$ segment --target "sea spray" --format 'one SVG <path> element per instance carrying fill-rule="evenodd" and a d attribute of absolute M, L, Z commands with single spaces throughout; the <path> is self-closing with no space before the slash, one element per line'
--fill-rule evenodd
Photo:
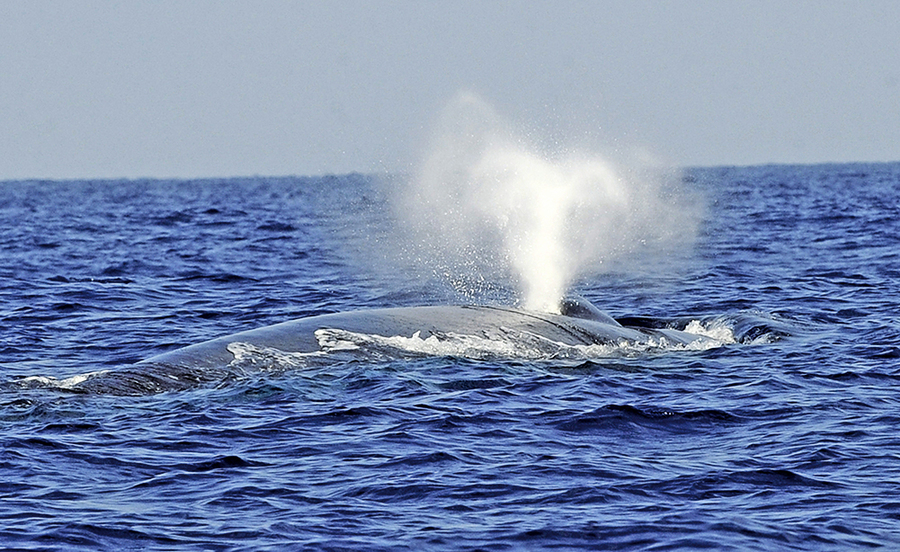
<path fill-rule="evenodd" d="M 516 289 L 517 302 L 526 309 L 554 312 L 575 277 L 603 270 L 608 263 L 655 247 L 656 251 L 691 239 L 696 228 L 697 210 L 670 187 L 671 182 L 626 165 L 618 165 L 599 155 L 581 151 L 543 152 L 504 122 L 490 106 L 473 94 L 463 93 L 444 110 L 431 143 L 418 172 L 397 190 L 395 205 L 399 218 L 408 230 L 406 248 L 408 256 L 454 286 L 456 290 L 472 296 L 491 283 L 508 282 Z"/>

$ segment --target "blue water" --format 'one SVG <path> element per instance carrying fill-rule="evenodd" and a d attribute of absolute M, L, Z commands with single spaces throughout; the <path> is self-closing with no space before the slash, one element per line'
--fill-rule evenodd
<path fill-rule="evenodd" d="M 674 323 L 695 319 L 727 326 L 738 341 L 703 351 L 655 351 L 573 361 L 487 360 L 421 355 L 339 358 L 311 369 L 268 369 L 166 392 L 128 395 L 87 393 L 53 383 L 102 370 L 120 370 L 141 359 L 226 334 L 300 317 L 361 308 L 454 303 L 462 298 L 440 276 L 400 262 L 384 191 L 391 179 L 354 175 L 314 178 L 256 178 L 186 181 L 0 182 L 0 548 L 31 550 L 474 550 L 621 549 L 646 550 L 790 550 L 900 548 L 900 164 L 692 168 L 681 183 L 703 198 L 707 208 L 692 254 L 628 265 L 581 278 L 575 290 L 616 317 L 637 316 Z"/>

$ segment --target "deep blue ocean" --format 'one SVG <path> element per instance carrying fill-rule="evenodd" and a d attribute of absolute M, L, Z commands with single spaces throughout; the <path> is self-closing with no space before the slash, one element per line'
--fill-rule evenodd
<path fill-rule="evenodd" d="M 698 239 L 676 258 L 628 265 L 581 277 L 573 289 L 612 315 L 675 323 L 695 320 L 730 331 L 735 341 L 701 351 L 657 350 L 579 359 L 467 358 L 463 355 L 341 356 L 314 368 L 262 369 L 175 390 L 143 393 L 88 393 L 68 384 L 91 372 L 121 370 L 142 359 L 215 337 L 296 318 L 356 309 L 458 303 L 465 299 L 439 275 L 392 261 L 386 253 L 394 230 L 385 192 L 395 177 L 357 175 L 193 180 L 47 181 L 0 182 L 0 549 L 11 550 L 751 550 L 900 549 L 900 163 L 702 168 L 686 170 L 679 180 L 705 203 Z M 502 282 L 489 295 L 504 298 Z"/>

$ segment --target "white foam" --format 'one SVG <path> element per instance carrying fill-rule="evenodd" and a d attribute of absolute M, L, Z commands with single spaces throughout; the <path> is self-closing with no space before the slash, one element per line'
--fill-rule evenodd
<path fill-rule="evenodd" d="M 63 389 L 64 390 L 71 390 L 87 380 L 100 375 L 107 373 L 109 370 L 102 370 L 76 375 L 61 379 L 50 376 L 31 376 L 20 379 L 18 383 L 27 386 L 34 386 Z"/>
<path fill-rule="evenodd" d="M 529 332 L 516 331 L 501 327 L 494 331 L 496 335 L 485 337 L 448 332 L 423 338 L 420 331 L 410 336 L 385 336 L 352 332 L 338 329 L 319 329 L 315 334 L 323 350 L 328 351 L 357 349 L 418 354 L 433 356 L 451 356 L 476 359 L 501 358 L 534 360 L 552 357 L 564 349 L 565 345 Z"/>
<path fill-rule="evenodd" d="M 736 343 L 736 338 L 732 327 L 722 320 L 716 320 L 709 322 L 705 325 L 700 320 L 692 320 L 685 328 L 685 332 L 708 337 L 722 345 Z"/>
<path fill-rule="evenodd" d="M 644 341 L 621 340 L 611 344 L 570 345 L 552 340 L 530 332 L 500 327 L 492 335 L 481 336 L 451 333 L 433 334 L 423 338 L 420 331 L 410 336 L 385 336 L 359 333 L 338 329 L 319 329 L 315 334 L 321 348 L 325 352 L 353 350 L 391 354 L 399 353 L 467 358 L 476 360 L 493 359 L 528 360 L 581 359 L 586 360 L 619 356 L 634 356 L 651 352 L 674 351 L 700 351 L 721 346 L 727 343 L 710 335 L 708 339 L 698 339 L 685 344 L 668 340 L 664 336 L 650 337 Z"/>
<path fill-rule="evenodd" d="M 321 356 L 322 352 L 303 353 L 299 352 L 287 352 L 276 348 L 259 346 L 244 342 L 232 342 L 227 345 L 226 349 L 236 357 L 228 365 L 232 368 L 253 368 L 262 370 L 273 369 L 286 369 L 306 366 L 309 358 L 313 356 Z"/>

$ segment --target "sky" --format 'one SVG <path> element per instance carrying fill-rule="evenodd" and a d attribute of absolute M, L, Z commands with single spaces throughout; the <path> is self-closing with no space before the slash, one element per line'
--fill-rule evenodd
<path fill-rule="evenodd" d="M 641 151 L 671 166 L 695 166 L 900 160 L 900 3 L 893 0 L 846 1 L 706 1 L 692 0 L 564 1 L 238 1 L 216 0 L 168 1 L 0 0 L 0 180 L 40 178 L 200 177 L 412 171 L 443 108 L 463 91 L 478 95 L 535 140 L 558 147 Z"/>

